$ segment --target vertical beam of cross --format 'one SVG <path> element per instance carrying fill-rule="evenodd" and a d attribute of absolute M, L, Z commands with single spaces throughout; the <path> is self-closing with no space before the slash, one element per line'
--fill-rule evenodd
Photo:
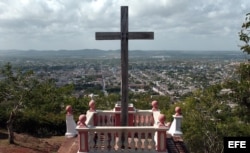
<path fill-rule="evenodd" d="M 122 89 L 121 109 L 121 126 L 127 126 L 128 124 L 128 39 L 154 39 L 154 33 L 152 32 L 128 32 L 128 7 L 126 6 L 122 6 L 121 9 L 121 23 L 120 28 L 121 32 L 96 32 L 96 40 L 121 40 L 121 69 L 122 84 L 121 91 Z"/>
<path fill-rule="evenodd" d="M 122 81 L 122 90 L 121 111 L 121 126 L 127 126 L 128 124 L 128 35 L 128 7 L 122 7 L 121 10 L 121 21 L 120 25 L 121 29 L 121 57 Z"/>

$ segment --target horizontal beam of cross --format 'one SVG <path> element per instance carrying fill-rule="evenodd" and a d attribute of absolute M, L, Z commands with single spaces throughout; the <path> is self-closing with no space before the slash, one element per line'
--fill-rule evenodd
<path fill-rule="evenodd" d="M 122 35 L 121 32 L 96 32 L 96 40 L 120 40 L 122 39 Z M 154 39 L 154 32 L 129 32 L 126 37 L 126 38 L 131 39 Z"/>

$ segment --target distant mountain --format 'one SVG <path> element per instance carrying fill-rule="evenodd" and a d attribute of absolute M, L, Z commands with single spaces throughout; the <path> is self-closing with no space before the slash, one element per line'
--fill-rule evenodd
<path fill-rule="evenodd" d="M 35 58 L 98 58 L 120 58 L 120 50 L 109 50 L 89 49 L 83 49 L 79 50 L 27 50 L 4 50 L 0 51 L 0 57 L 4 57 Z M 156 50 L 149 50 L 145 51 L 141 50 L 132 50 L 130 51 L 129 52 L 129 58 L 137 58 L 144 57 L 142 58 L 159 57 L 180 59 L 191 58 L 214 58 L 218 59 L 223 58 L 236 59 L 240 58 L 240 59 L 244 58 L 245 55 L 240 51 L 180 51 L 160 50 L 162 51 Z"/>

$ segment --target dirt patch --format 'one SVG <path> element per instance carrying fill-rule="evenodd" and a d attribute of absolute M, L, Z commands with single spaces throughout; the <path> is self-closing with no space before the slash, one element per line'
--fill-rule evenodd
<path fill-rule="evenodd" d="M 64 142 L 65 138 L 64 136 L 57 136 L 49 138 L 38 138 L 25 134 L 18 134 L 16 133 L 14 134 L 15 138 L 15 144 L 13 145 L 8 144 L 8 136 L 6 131 L 0 130 L 0 153 L 56 153 L 60 147 L 63 142 Z"/>

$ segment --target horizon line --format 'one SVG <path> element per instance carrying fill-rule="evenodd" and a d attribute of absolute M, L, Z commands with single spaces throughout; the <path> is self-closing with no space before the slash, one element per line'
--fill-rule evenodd
<path fill-rule="evenodd" d="M 1 53 L 3 51 L 42 51 L 40 52 L 45 51 L 73 51 L 90 50 L 107 51 L 119 51 L 122 49 L 94 49 L 86 48 L 84 49 L 0 49 Z M 226 51 L 230 52 L 241 51 L 240 49 L 238 50 L 207 50 L 209 49 L 205 50 L 196 50 L 198 49 L 193 50 L 189 49 L 185 50 L 181 49 L 156 49 L 154 50 L 150 49 L 152 50 L 136 49 L 132 49 L 128 51 L 182 51 L 186 52 L 188 51 L 201 52 L 208 51 L 213 52 L 213 51 L 215 52 Z"/>

